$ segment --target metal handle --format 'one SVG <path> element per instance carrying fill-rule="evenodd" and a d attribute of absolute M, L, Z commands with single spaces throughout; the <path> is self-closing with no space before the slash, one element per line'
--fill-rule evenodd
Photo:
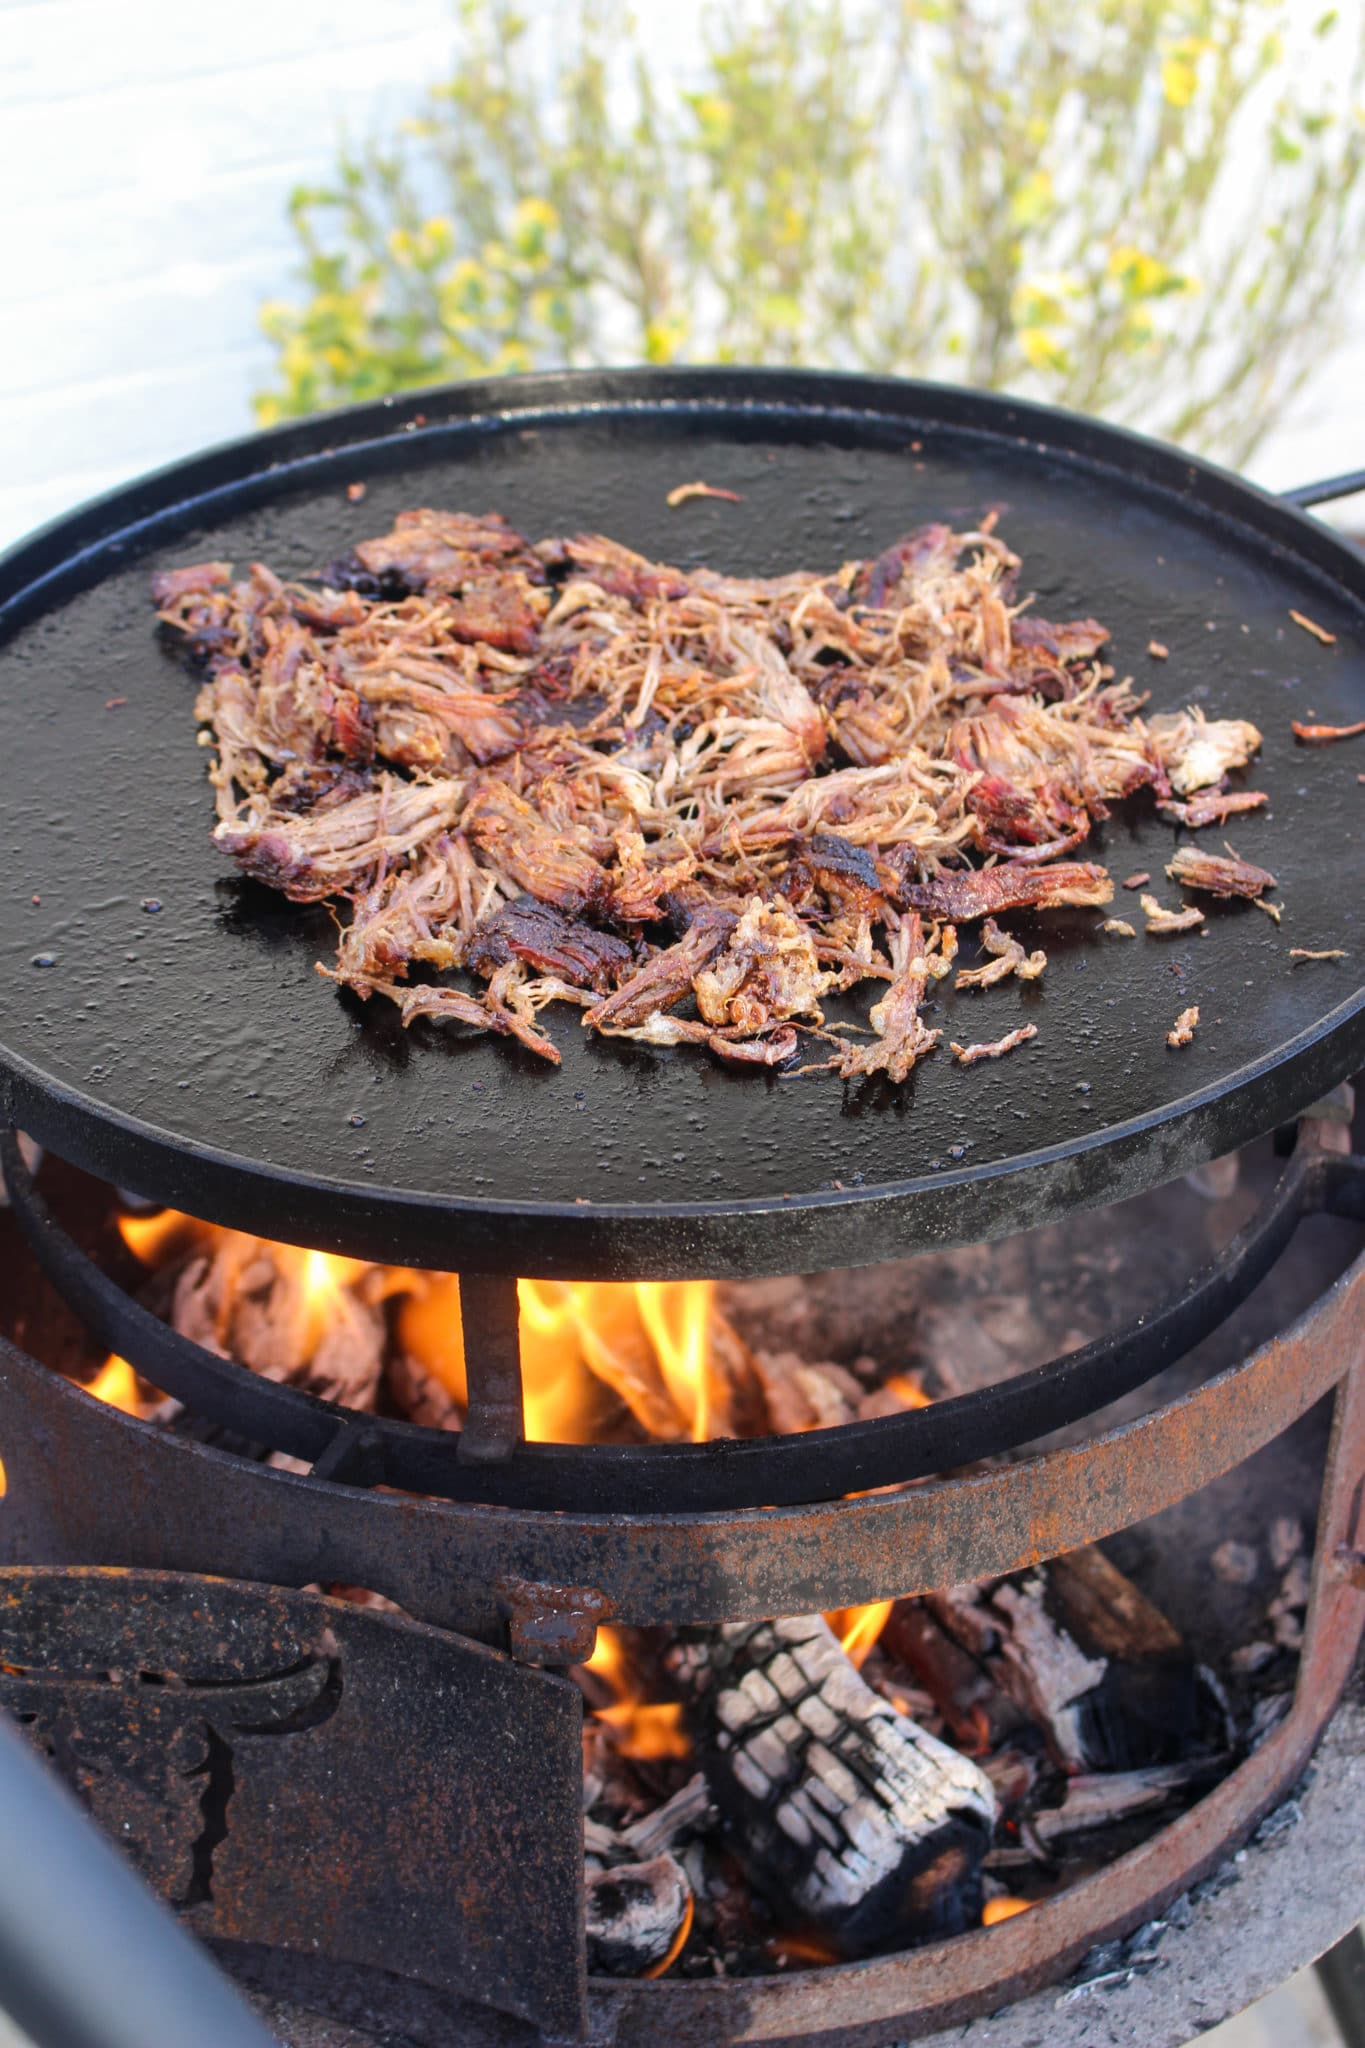
<path fill-rule="evenodd" d="M 6 2010 L 40 2048 L 151 2048 L 151 2044 L 203 2044 L 206 2048 L 272 2048 L 272 2040 L 219 1971 L 132 1871 L 121 1853 L 105 1840 L 68 1790 L 40 1762 L 29 1744 L 0 1714 L 0 1827 L 7 1850 L 0 1862 L 0 1975 Z"/>
<path fill-rule="evenodd" d="M 1278 493 L 1283 501 L 1299 509 L 1307 509 L 1316 505 L 1341 499 L 1365 491 L 1365 470 L 1345 473 Z"/>

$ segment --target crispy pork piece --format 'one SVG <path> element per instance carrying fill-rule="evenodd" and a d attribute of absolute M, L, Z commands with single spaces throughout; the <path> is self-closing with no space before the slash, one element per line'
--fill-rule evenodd
<path fill-rule="evenodd" d="M 772 906 L 756 896 L 750 900 L 724 946 L 694 978 L 693 987 L 702 1020 L 718 1029 L 732 1028 L 744 1036 L 754 1036 L 772 1024 L 801 1016 L 822 1023 L 819 1001 L 837 979 L 820 968 L 811 933 L 780 896 Z"/>
<path fill-rule="evenodd" d="M 1230 816 L 1253 811 L 1265 805 L 1268 800 L 1266 793 L 1254 791 L 1230 792 L 1204 791 L 1186 801 L 1158 800 L 1157 808 L 1161 815 L 1190 829 L 1197 829 L 1212 823 L 1222 823 Z"/>
<path fill-rule="evenodd" d="M 1183 905 L 1178 912 L 1164 908 L 1154 896 L 1145 892 L 1138 898 L 1146 920 L 1146 931 L 1151 935 L 1174 934 L 1194 928 L 1204 922 L 1204 912 L 1195 906 Z"/>
<path fill-rule="evenodd" d="M 514 958 L 574 985 L 602 992 L 614 987 L 634 964 L 630 947 L 610 934 L 569 918 L 530 896 L 521 896 L 478 922 L 464 949 L 465 964 L 487 977 Z"/>
<path fill-rule="evenodd" d="M 1053 866 L 1023 866 L 1005 863 L 985 870 L 944 870 L 930 881 L 902 883 L 896 898 L 902 906 L 930 916 L 965 922 L 1002 910 L 1014 908 L 1098 907 L 1113 899 L 1113 883 L 1106 869 L 1091 862 L 1060 862 Z"/>
<path fill-rule="evenodd" d="M 374 578 L 393 576 L 412 592 L 456 592 L 500 569 L 528 570 L 538 577 L 543 573 L 527 542 L 496 512 L 481 517 L 423 508 L 399 513 L 389 534 L 358 544 L 353 553 L 362 570 Z"/>
<path fill-rule="evenodd" d="M 1225 856 L 1207 853 L 1192 847 L 1180 847 L 1166 869 L 1167 875 L 1179 885 L 1224 898 L 1235 896 L 1255 898 L 1277 885 L 1273 874 L 1234 855 Z"/>
<path fill-rule="evenodd" d="M 1262 744 L 1262 735 L 1254 725 L 1242 720 L 1208 720 L 1196 706 L 1179 713 L 1157 715 L 1148 721 L 1147 731 L 1175 791 L 1182 797 L 1219 782 L 1230 769 L 1243 767 Z"/>
<path fill-rule="evenodd" d="M 868 1014 L 876 1038 L 870 1042 L 840 1041 L 840 1049 L 832 1063 L 842 1079 L 861 1078 L 881 1072 L 895 1085 L 905 1081 L 919 1059 L 937 1045 L 942 1033 L 925 1025 L 919 1015 L 928 981 L 933 975 L 932 955 L 926 945 L 920 918 L 913 912 L 903 920 L 889 942 L 894 976 L 886 993 Z"/>
<path fill-rule="evenodd" d="M 985 951 L 993 956 L 989 963 L 974 969 L 959 971 L 955 983 L 955 989 L 986 988 L 1011 975 L 1023 981 L 1038 979 L 1047 966 L 1047 954 L 1040 950 L 1028 955 L 1023 945 L 988 917 L 982 927 L 981 942 Z"/>
<path fill-rule="evenodd" d="M 1294 721 L 1292 727 L 1296 739 L 1306 744 L 1327 744 L 1357 736 L 1365 732 L 1365 719 L 1352 724 L 1340 726 L 1322 724 L 1310 724 Z"/>
<path fill-rule="evenodd" d="M 1196 1005 L 1187 1008 L 1180 1013 L 1173 1028 L 1166 1036 L 1166 1044 L 1174 1049 L 1179 1049 L 1191 1043 L 1200 1020 L 1200 1008 Z"/>
<path fill-rule="evenodd" d="M 149 581 L 153 600 L 159 608 L 169 607 L 184 597 L 204 595 L 228 585 L 231 579 L 232 564 L 224 561 L 210 561 L 183 567 L 179 569 L 154 573 Z"/>
<path fill-rule="evenodd" d="M 969 1066 L 985 1059 L 997 1059 L 1006 1055 L 1020 1045 L 1027 1042 L 1037 1035 L 1037 1026 L 1030 1024 L 1011 1030 L 997 1041 L 964 1045 L 951 1041 L 951 1050 L 958 1065 Z"/>
<path fill-rule="evenodd" d="M 604 903 L 609 893 L 607 875 L 601 864 L 571 838 L 548 823 L 538 810 L 506 784 L 497 781 L 484 784 L 465 806 L 461 828 L 494 868 L 508 875 L 520 889 L 573 915 L 592 905 Z"/>
<path fill-rule="evenodd" d="M 455 780 L 407 784 L 386 776 L 373 789 L 326 809 L 303 816 L 275 812 L 268 807 L 237 820 L 221 822 L 214 833 L 216 842 L 244 871 L 298 901 L 320 901 L 329 896 L 369 888 L 384 865 L 409 854 L 453 826 L 464 788 Z"/>
<path fill-rule="evenodd" d="M 378 885 L 357 899 L 350 924 L 341 932 L 335 969 L 318 963 L 318 972 L 363 996 L 407 978 L 409 965 L 416 960 L 441 970 L 456 966 L 461 950 L 458 931 L 450 924 L 458 906 L 458 870 L 447 841 L 438 840 L 408 863 L 385 875 Z"/>
<path fill-rule="evenodd" d="M 699 912 L 676 944 L 656 954 L 608 998 L 585 1013 L 583 1022 L 604 1034 L 647 1025 L 654 1014 L 666 1010 L 692 990 L 694 978 L 723 946 L 739 920 L 733 914 L 718 907 Z"/>

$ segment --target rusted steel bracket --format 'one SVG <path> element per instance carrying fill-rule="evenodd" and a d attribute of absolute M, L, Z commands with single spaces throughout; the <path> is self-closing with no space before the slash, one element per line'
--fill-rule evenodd
<path fill-rule="evenodd" d="M 564 1667 L 588 1661 L 596 1646 L 597 1628 L 610 1612 L 603 1595 L 591 1587 L 568 1588 L 513 1578 L 500 1581 L 496 1589 L 501 1606 L 508 1620 L 510 1654 L 520 1662 Z"/>
<path fill-rule="evenodd" d="M 509 1275 L 464 1273 L 458 1278 L 468 1397 L 466 1419 L 458 1438 L 458 1457 L 465 1463 L 489 1464 L 506 1460 L 525 1437 L 519 1334 L 518 1281 Z"/>
<path fill-rule="evenodd" d="M 551 2035 L 579 2039 L 586 2021 L 581 1804 L 581 1698 L 575 1686 L 457 1637 L 315 1596 L 177 1574 L 8 1569 L 0 1573 L 0 1701 L 50 1757 L 150 1884 L 202 1935 L 365 1962 L 530 2019 Z"/>

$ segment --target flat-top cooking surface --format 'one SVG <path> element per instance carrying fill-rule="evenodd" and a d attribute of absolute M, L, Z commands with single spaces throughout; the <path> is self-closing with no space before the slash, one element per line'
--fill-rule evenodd
<path fill-rule="evenodd" d="M 77 515 L 9 558 L 0 598 L 53 571 L 15 605 L 0 665 L 0 1068 L 11 1113 L 68 1157 L 203 1215 L 370 1256 L 564 1275 L 810 1270 L 1003 1231 L 1150 1184 L 1250 1138 L 1365 1061 L 1365 742 L 1298 747 L 1289 721 L 1365 717 L 1365 567 L 1323 530 L 1216 473 L 1094 424 L 973 394 L 851 379 L 700 372 L 507 381 L 326 419 L 215 452 Z M 1207 934 L 1127 941 L 1099 933 L 1105 915 L 1143 916 L 1121 888 L 1112 908 L 1008 920 L 1050 956 L 1042 982 L 958 996 L 941 984 L 928 1015 L 945 1040 L 903 1086 L 733 1071 L 687 1049 L 659 1051 L 597 1039 L 562 1007 L 544 1013 L 564 1060 L 557 1072 L 508 1042 L 401 1025 L 391 1005 L 340 995 L 313 972 L 335 943 L 328 911 L 296 906 L 239 876 L 211 845 L 212 808 L 185 662 L 158 638 L 146 587 L 149 570 L 214 555 L 303 575 L 420 503 L 501 512 L 531 535 L 595 527 L 662 559 L 755 574 L 866 555 L 929 517 L 968 523 L 995 505 L 1043 617 L 1095 613 L 1113 630 L 1112 659 L 1163 707 L 1251 717 L 1266 740 L 1244 783 L 1270 792 L 1268 811 L 1231 821 L 1233 844 L 1281 878 L 1282 926 L 1250 904 L 1207 904 Z M 1161 870 L 1182 837 L 1140 795 L 1084 849 L 1122 877 L 1147 868 L 1163 901 L 1178 900 Z M 994 1037 L 1028 1020 L 1039 1035 L 1006 1061 L 957 1069 L 945 1042 Z M 664 504 L 668 489 L 695 476 L 742 493 L 742 503 Z M 1194 1044 L 1172 1053 L 1164 1035 L 1187 1004 L 1202 1011 Z M 1338 947 L 1347 960 L 1292 968 L 1288 949 Z M 1293 606 L 1338 635 L 1327 648 L 1288 620 Z"/>

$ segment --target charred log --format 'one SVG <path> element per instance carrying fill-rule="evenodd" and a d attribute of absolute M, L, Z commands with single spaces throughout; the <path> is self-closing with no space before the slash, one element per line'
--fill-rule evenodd
<path fill-rule="evenodd" d="M 974 1764 L 901 1715 L 865 1683 L 821 1616 L 726 1627 L 684 1659 L 693 1684 L 692 1714 L 713 1791 L 754 1885 L 848 1956 L 977 1924 L 981 1904 L 980 1864 L 990 1842 L 997 1807 L 990 1781 Z"/>

